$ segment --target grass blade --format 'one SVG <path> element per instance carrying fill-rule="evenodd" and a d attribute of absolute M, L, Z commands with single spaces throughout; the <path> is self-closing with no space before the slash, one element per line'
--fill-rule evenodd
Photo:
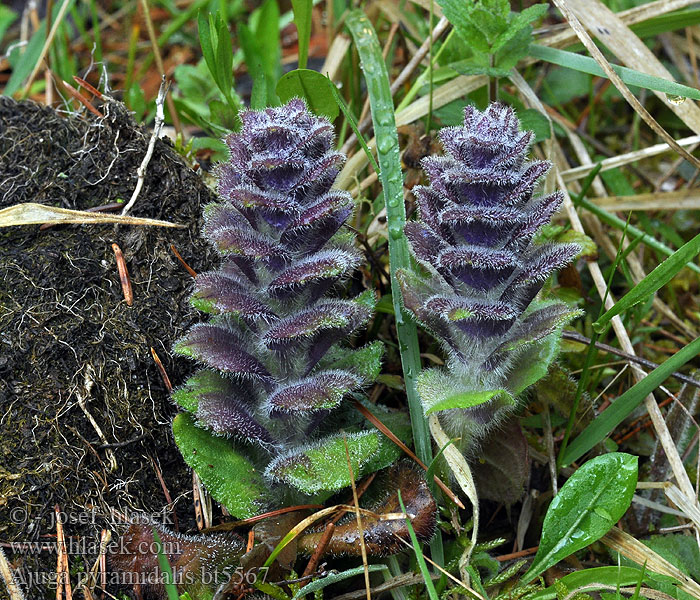
<path fill-rule="evenodd" d="M 670 256 L 674 253 L 673 249 L 656 240 L 638 228 L 631 225 L 626 225 L 626 221 L 614 215 L 586 199 L 580 199 L 575 202 L 575 204 L 584 208 L 593 214 L 605 223 L 620 230 L 627 228 L 630 237 L 637 237 L 644 236 L 640 242 L 655 250 L 668 256 Z M 693 263 L 688 263 L 687 267 L 693 271 L 700 274 L 700 267 Z"/>
<path fill-rule="evenodd" d="M 307 64 L 309 46 L 311 30 L 311 20 L 313 5 L 312 0 L 292 0 L 294 19 L 297 28 L 298 36 L 298 69 L 305 69 Z"/>
<path fill-rule="evenodd" d="M 593 325 L 594 330 L 599 333 L 603 331 L 612 318 L 646 299 L 669 282 L 676 274 L 700 252 L 700 234 L 698 234 L 661 263 L 597 320 Z"/>
<path fill-rule="evenodd" d="M 406 520 L 406 524 L 419 567 L 425 583 L 428 596 L 431 600 L 438 600 L 438 596 L 424 558 L 418 541 L 410 520 L 407 515 Z M 401 491 L 397 490 L 400 505 L 403 512 L 407 513 L 401 496 Z"/>
<path fill-rule="evenodd" d="M 357 46 L 369 93 L 372 118 L 376 137 L 381 180 L 384 194 L 389 234 L 389 249 L 391 269 L 391 288 L 402 362 L 417 454 L 428 465 L 432 459 L 429 433 L 421 404 L 416 389 L 416 380 L 421 369 L 416 324 L 405 312 L 401 304 L 401 292 L 394 275 L 397 269 L 411 269 L 410 258 L 407 241 L 403 231 L 406 220 L 403 196 L 403 179 L 400 162 L 398 136 L 395 123 L 393 101 L 390 91 L 388 75 L 378 39 L 371 23 L 362 11 L 356 10 L 347 15 L 346 24 Z"/>
<path fill-rule="evenodd" d="M 163 582 L 167 595 L 168 600 L 179 600 L 177 589 L 174 583 L 174 579 L 171 567 L 164 553 L 162 543 L 157 531 L 154 527 L 152 531 L 160 569 L 164 577 Z"/>
<path fill-rule="evenodd" d="M 392 298 L 396 319 L 396 326 L 415 445 L 418 457 L 426 464 L 430 464 L 432 457 L 430 434 L 418 394 L 416 385 L 421 366 L 416 324 L 405 311 L 401 302 L 401 293 L 395 274 L 398 269 L 411 269 L 408 245 L 404 232 L 406 217 L 403 195 L 403 178 L 400 161 L 398 137 L 387 69 L 379 42 L 371 22 L 361 10 L 353 10 L 347 16 L 346 25 L 355 41 L 368 89 L 373 125 L 376 138 L 381 180 L 387 213 Z M 439 535 L 431 545 L 434 561 L 442 564 L 442 544 Z"/>
<path fill-rule="evenodd" d="M 587 427 L 576 438 L 568 447 L 562 459 L 562 465 L 569 464 L 579 458 L 600 442 L 632 412 L 637 406 L 643 402 L 645 397 L 655 389 L 676 370 L 697 356 L 700 351 L 700 339 L 699 337 L 668 359 L 644 378 L 620 396 Z"/>
<path fill-rule="evenodd" d="M 700 100 L 700 90 L 658 77 L 649 75 L 633 69 L 612 64 L 612 68 L 622 79 L 625 84 L 661 92 L 666 94 Z M 556 65 L 601 77 L 607 78 L 606 74 L 594 59 L 571 52 L 543 46 L 531 43 L 528 52 L 531 56 Z"/>

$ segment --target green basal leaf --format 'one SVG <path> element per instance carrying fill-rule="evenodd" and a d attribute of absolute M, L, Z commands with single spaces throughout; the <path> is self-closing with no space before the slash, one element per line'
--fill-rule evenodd
<path fill-rule="evenodd" d="M 624 514 L 630 505 L 637 481 L 637 456 L 621 453 L 610 453 L 592 459 L 579 468 L 564 485 L 549 506 L 544 520 L 539 548 L 531 566 L 521 581 L 527 583 L 561 560 L 601 538 Z"/>
<path fill-rule="evenodd" d="M 245 519 L 259 514 L 262 508 L 261 503 L 268 495 L 269 487 L 250 461 L 237 452 L 229 439 L 215 436 L 195 425 L 191 416 L 186 413 L 179 413 L 173 421 L 173 433 L 176 443 L 186 462 L 198 475 L 214 499 L 221 502 L 236 519 Z"/>
<path fill-rule="evenodd" d="M 348 466 L 348 453 L 355 478 L 360 477 L 363 472 L 362 467 L 366 466 L 380 448 L 380 432 L 372 431 L 333 435 L 318 441 L 312 446 L 289 455 L 278 458 L 271 462 L 265 472 L 268 477 L 281 481 L 309 495 L 325 491 L 337 491 L 351 485 L 351 481 Z"/>
<path fill-rule="evenodd" d="M 172 394 L 172 398 L 182 409 L 194 414 L 196 414 L 199 403 L 199 398 L 204 395 L 225 392 L 229 387 L 229 382 L 216 371 L 204 369 L 192 376 L 180 387 L 174 390 Z"/>
<path fill-rule="evenodd" d="M 528 25 L 514 33 L 495 53 L 495 64 L 498 68 L 509 71 L 523 58 L 527 55 L 532 39 L 532 28 Z"/>
<path fill-rule="evenodd" d="M 276 92 L 283 104 L 295 96 L 305 99 L 309 107 L 316 115 L 328 117 L 332 122 L 339 115 L 339 108 L 330 86 L 333 85 L 328 78 L 315 71 L 307 69 L 297 69 L 287 73 L 281 77 L 276 87 Z"/>
<path fill-rule="evenodd" d="M 426 416 L 434 412 L 458 408 L 470 408 L 484 403 L 499 396 L 511 397 L 506 389 L 488 390 L 476 390 L 465 388 L 452 373 L 439 369 L 428 369 L 422 371 L 418 379 L 418 390 Z"/>

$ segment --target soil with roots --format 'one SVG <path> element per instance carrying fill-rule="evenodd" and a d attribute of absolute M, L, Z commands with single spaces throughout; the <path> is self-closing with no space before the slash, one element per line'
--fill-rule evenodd
<path fill-rule="evenodd" d="M 177 514 L 181 531 L 192 527 L 191 475 L 175 447 L 169 426 L 176 411 L 150 351 L 154 348 L 174 386 L 180 384 L 194 367 L 190 362 L 172 357 L 171 346 L 201 316 L 187 303 L 193 280 L 169 249 L 172 243 L 196 272 L 215 265 L 216 253 L 201 237 L 202 207 L 216 197 L 168 141 L 158 141 L 132 215 L 166 220 L 183 225 L 183 229 L 119 225 L 63 225 L 41 230 L 38 226 L 0 227 L 0 541 L 29 598 L 55 597 L 56 545 L 55 506 L 61 510 L 74 584 L 81 570 L 89 570 L 96 556 L 102 528 L 118 533 L 114 511 L 129 516 L 142 511 L 172 526 Z M 60 114 L 47 106 L 0 97 L 0 209 L 28 201 L 81 210 L 129 200 L 152 133 L 136 124 L 124 106 L 113 100 L 98 106 L 105 116 Z M 125 303 L 112 246 L 116 242 L 124 253 L 133 289 L 133 306 Z"/>

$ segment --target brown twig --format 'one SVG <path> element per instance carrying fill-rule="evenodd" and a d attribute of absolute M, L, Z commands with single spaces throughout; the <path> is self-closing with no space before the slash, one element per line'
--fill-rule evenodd
<path fill-rule="evenodd" d="M 332 523 L 328 523 L 321 538 L 302 575 L 302 577 L 307 577 L 315 572 L 320 560 L 324 553 L 335 530 L 335 524 L 331 522 Z"/>
<path fill-rule="evenodd" d="M 123 254 L 119 246 L 115 243 L 113 243 L 112 248 L 115 255 L 121 285 L 125 301 L 128 306 L 133 306 L 133 292 L 127 267 Z"/>
<path fill-rule="evenodd" d="M 179 253 L 173 244 L 170 244 L 170 248 L 172 252 L 180 262 L 188 273 L 194 278 L 197 274 L 185 261 Z"/>
<path fill-rule="evenodd" d="M 62 516 L 60 508 L 57 503 L 54 508 L 56 519 L 57 553 L 57 579 L 56 600 L 62 600 L 65 592 L 65 600 L 72 600 L 72 590 L 71 586 L 67 552 L 62 522 Z"/>
<path fill-rule="evenodd" d="M 170 494 L 166 484 L 163 478 L 162 473 L 156 461 L 153 457 L 149 455 L 151 461 L 159 481 L 170 511 L 172 515 L 174 527 L 176 532 L 180 531 L 179 530 L 179 524 L 176 512 L 174 508 L 173 502 Z"/>
<path fill-rule="evenodd" d="M 166 388 L 169 393 L 172 392 L 173 388 L 167 373 L 161 361 L 154 348 L 150 346 L 150 351 Z"/>
<path fill-rule="evenodd" d="M 288 507 L 265 513 L 243 520 L 225 523 L 211 527 L 205 530 L 204 533 L 223 531 L 229 531 L 239 527 L 252 525 L 266 519 L 290 512 L 305 510 L 325 509 L 324 505 L 310 504 L 308 505 L 300 505 Z"/>
<path fill-rule="evenodd" d="M 361 403 L 354 401 L 355 406 L 370 422 L 400 448 L 413 460 L 427 472 L 428 468 L 414 453 L 368 410 L 361 404 Z M 434 481 L 447 496 L 459 507 L 463 509 L 465 508 L 463 504 L 455 494 L 436 476 L 434 476 Z"/>
<path fill-rule="evenodd" d="M 91 104 L 90 101 L 77 90 L 64 80 L 60 80 L 64 90 L 65 91 L 84 106 L 91 112 L 99 118 L 104 118 L 104 115 Z"/>
<path fill-rule="evenodd" d="M 658 363 L 625 352 L 619 349 L 600 342 L 595 343 L 596 348 L 624 358 L 629 361 L 646 367 L 652 369 L 659 367 Z M 583 344 L 590 345 L 592 340 L 574 331 L 567 331 L 566 329 L 563 333 L 563 338 L 578 342 Z M 670 375 L 683 382 L 698 388 L 700 388 L 700 381 L 677 372 L 675 372 Z"/>

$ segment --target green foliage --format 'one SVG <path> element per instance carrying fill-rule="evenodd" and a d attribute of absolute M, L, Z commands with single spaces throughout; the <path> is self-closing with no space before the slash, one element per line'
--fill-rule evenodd
<path fill-rule="evenodd" d="M 306 69 L 311 31 L 311 23 L 313 4 L 313 0 L 292 0 L 294 19 L 298 33 L 298 41 L 299 55 L 298 64 L 300 70 Z M 284 98 L 282 102 L 286 101 Z"/>
<path fill-rule="evenodd" d="M 313 581 L 305 586 L 294 594 L 293 599 L 294 600 L 304 597 L 308 594 L 315 593 L 328 586 L 343 580 L 363 574 L 366 571 L 364 566 L 358 567 L 339 572 L 333 572 L 321 579 Z M 374 564 L 367 567 L 369 572 L 386 571 L 388 567 L 382 564 Z"/>
<path fill-rule="evenodd" d="M 473 55 L 450 66 L 462 74 L 473 74 L 482 73 L 494 76 L 506 76 L 511 68 L 526 55 L 532 39 L 532 29 L 530 23 L 542 17 L 547 11 L 547 4 L 536 4 L 519 13 L 511 12 L 509 0 L 437 0 L 443 11 Z"/>
<path fill-rule="evenodd" d="M 261 512 L 262 507 L 261 502 L 265 502 L 268 495 L 268 486 L 249 460 L 238 453 L 226 438 L 215 436 L 209 432 L 196 426 L 188 413 L 179 413 L 173 421 L 173 434 L 178 447 L 188 465 L 195 470 L 213 497 L 224 505 L 234 517 L 241 519 L 249 518 Z"/>
<path fill-rule="evenodd" d="M 613 69 L 627 85 L 658 91 L 675 96 L 700 100 L 700 90 L 665 79 L 646 74 L 636 70 L 612 64 Z M 600 66 L 594 59 L 571 52 L 533 44 L 528 47 L 528 54 L 542 60 L 584 73 L 607 78 L 606 74 Z"/>
<path fill-rule="evenodd" d="M 572 591 L 586 586 L 588 591 L 597 591 L 602 589 L 636 585 L 644 576 L 642 570 L 635 567 L 621 566 L 609 566 L 584 569 L 570 573 L 558 580 L 552 585 L 535 593 L 530 600 L 558 600 L 566 596 Z"/>
<path fill-rule="evenodd" d="M 700 353 L 700 338 L 697 338 L 665 361 L 640 381 L 621 395 L 606 409 L 585 429 L 579 435 L 567 448 L 561 460 L 561 464 L 568 464 L 576 460 L 600 442 L 635 409 L 638 405 L 642 403 L 645 397 L 655 389 L 673 373 Z"/>
<path fill-rule="evenodd" d="M 154 527 L 152 530 L 159 566 L 161 571 L 164 575 L 164 585 L 168 600 L 179 600 L 179 598 L 171 567 L 163 551 L 163 546 L 159 535 L 156 529 Z"/>
<path fill-rule="evenodd" d="M 528 583 L 554 564 L 597 540 L 610 530 L 623 515 L 630 505 L 637 481 L 637 456 L 621 453 L 610 453 L 592 459 L 579 468 L 561 489 L 550 505 L 544 520 L 540 545 L 532 565 L 522 579 L 522 583 Z"/>
<path fill-rule="evenodd" d="M 285 103 L 295 97 L 303 98 L 314 113 L 320 116 L 324 116 L 333 122 L 339 113 L 339 108 L 332 90 L 330 89 L 333 84 L 329 79 L 316 71 L 300 68 L 287 73 L 280 78 L 276 87 L 276 92 L 281 102 Z"/>
<path fill-rule="evenodd" d="M 700 234 L 698 234 L 660 264 L 593 324 L 594 329 L 598 332 L 602 332 L 613 317 L 627 310 L 633 306 L 645 300 L 665 285 L 687 264 L 691 262 L 700 251 Z"/>
<path fill-rule="evenodd" d="M 219 12 L 206 15 L 203 9 L 198 15 L 198 22 L 199 38 L 202 52 L 211 76 L 226 100 L 231 110 L 236 114 L 240 108 L 240 104 L 234 90 L 233 69 L 233 54 L 231 38 L 226 21 Z"/>
<path fill-rule="evenodd" d="M 396 445 L 389 443 L 379 431 L 364 431 L 350 434 L 339 434 L 324 438 L 320 444 L 310 446 L 273 460 L 265 472 L 267 476 L 297 489 L 306 494 L 311 495 L 321 492 L 338 491 L 351 485 L 350 472 L 348 466 L 348 455 L 355 478 L 385 467 L 398 459 L 401 453 Z"/>
<path fill-rule="evenodd" d="M 265 0 L 261 7 L 252 13 L 247 24 L 238 24 L 238 36 L 248 69 L 253 81 L 253 92 L 251 98 L 251 109 L 261 109 L 267 106 L 277 106 L 281 103 L 276 92 L 276 86 L 281 74 L 281 53 L 279 39 L 279 10 L 276 0 Z"/>

